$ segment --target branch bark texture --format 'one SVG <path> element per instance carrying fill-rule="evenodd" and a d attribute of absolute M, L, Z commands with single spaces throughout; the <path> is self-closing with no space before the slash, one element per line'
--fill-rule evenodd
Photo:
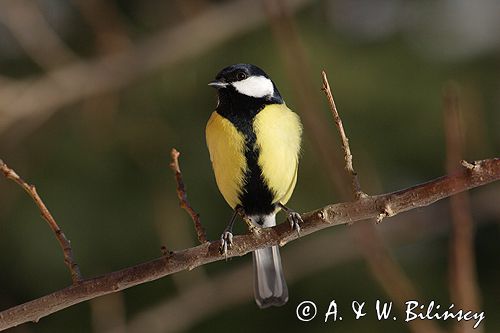
<path fill-rule="evenodd" d="M 481 186 L 500 179 L 500 157 L 471 163 L 463 162 L 463 167 L 457 172 L 410 188 L 387 194 L 363 197 L 356 201 L 333 204 L 302 215 L 304 221 L 300 234 L 304 236 L 328 227 L 369 219 L 393 216 L 402 212 L 431 204 L 439 200 L 475 187 Z M 177 252 L 131 267 L 95 278 L 84 280 L 67 288 L 0 312 L 0 331 L 30 321 L 35 321 L 60 310 L 93 298 L 128 288 L 143 283 L 155 280 L 183 270 L 190 270 L 202 265 L 225 259 L 219 252 L 220 241 L 218 240 Z M 228 251 L 227 257 L 241 256 L 260 248 L 276 245 L 282 246 L 298 238 L 297 233 L 289 228 L 288 224 L 284 223 L 272 228 L 259 229 L 258 233 L 234 236 L 232 248 Z"/>

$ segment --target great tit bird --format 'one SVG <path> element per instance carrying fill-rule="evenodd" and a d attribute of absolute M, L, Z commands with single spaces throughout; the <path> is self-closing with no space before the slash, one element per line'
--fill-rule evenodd
<path fill-rule="evenodd" d="M 282 208 L 287 214 L 292 228 L 300 231 L 301 216 L 284 206 L 290 198 L 296 184 L 302 129 L 299 116 L 287 107 L 276 86 L 266 73 L 257 66 L 249 64 L 235 64 L 221 70 L 209 85 L 217 89 L 218 95 L 218 103 L 207 124 L 206 131 L 206 140 L 218 188 L 229 205 L 234 211 L 232 218 L 221 237 L 222 249 L 225 254 L 232 241 L 232 227 L 237 215 L 241 215 L 251 227 L 271 227 L 276 225 L 276 214 Z M 288 289 L 284 278 L 278 246 L 256 250 L 253 254 L 254 270 L 254 292 L 257 305 L 261 308 L 284 305 L 288 299 Z"/>

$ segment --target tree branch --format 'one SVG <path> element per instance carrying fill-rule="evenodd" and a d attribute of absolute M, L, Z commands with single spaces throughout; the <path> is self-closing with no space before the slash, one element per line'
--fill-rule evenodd
<path fill-rule="evenodd" d="M 0 159 L 0 170 L 6 178 L 15 182 L 23 188 L 33 200 L 40 210 L 42 216 L 46 221 L 54 233 L 63 251 L 65 265 L 66 264 L 70 272 L 73 283 L 77 283 L 82 280 L 82 278 L 79 267 L 73 257 L 73 252 L 69 241 L 66 237 L 64 233 L 59 227 L 55 220 L 39 196 L 34 185 L 29 184 L 24 181 L 14 170 L 10 168 Z"/>
<path fill-rule="evenodd" d="M 173 147 L 171 154 L 172 161 L 169 165 L 174 172 L 177 185 L 176 190 L 179 201 L 180 207 L 184 209 L 190 216 L 194 223 L 194 225 L 197 235 L 198 239 L 201 244 L 207 242 L 206 233 L 201 223 L 199 214 L 193 209 L 189 202 L 187 198 L 187 194 L 184 183 L 178 160 L 180 153 Z"/>
<path fill-rule="evenodd" d="M 226 259 L 219 253 L 220 241 L 218 240 L 177 252 L 128 268 L 84 281 L 53 293 L 0 312 L 0 331 L 30 321 L 37 321 L 41 318 L 75 304 L 100 296 L 128 288 L 143 283 L 152 281 L 183 270 L 190 270 L 202 265 Z M 354 202 L 347 202 L 330 205 L 302 215 L 304 221 L 300 235 L 304 236 L 325 228 L 377 217 L 381 214 L 392 216 L 402 212 L 431 204 L 439 200 L 475 187 L 481 186 L 500 179 L 500 158 L 496 158 L 468 163 L 463 163 L 464 167 L 458 172 L 403 190 L 382 195 L 368 196 Z M 284 223 L 275 227 L 260 229 L 258 233 L 234 236 L 232 248 L 227 253 L 228 257 L 242 256 L 257 249 L 278 245 L 282 246 L 298 238 L 297 233 L 289 228 L 288 224 Z"/>

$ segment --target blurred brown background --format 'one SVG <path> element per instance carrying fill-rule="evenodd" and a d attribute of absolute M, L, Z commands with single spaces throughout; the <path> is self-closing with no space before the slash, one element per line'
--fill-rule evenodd
<path fill-rule="evenodd" d="M 206 85 L 222 67 L 239 62 L 257 63 L 273 78 L 290 107 L 302 116 L 305 126 L 305 140 L 297 187 L 289 206 L 304 212 L 331 203 L 349 199 L 336 131 L 321 89 L 321 69 L 326 69 L 350 142 L 363 190 L 371 194 L 388 192 L 414 185 L 447 173 L 463 158 L 470 160 L 499 156 L 500 148 L 500 3 L 492 0 L 462 1 L 346 0 L 238 1 L 192 0 L 184 1 L 0 0 L 0 158 L 35 186 L 72 243 L 75 256 L 85 277 L 93 277 L 159 256 L 162 244 L 173 250 L 197 245 L 190 218 L 178 206 L 173 175 L 168 166 L 172 146 L 181 151 L 180 161 L 192 206 L 200 213 L 210 239 L 218 238 L 231 213 L 215 185 L 204 138 L 204 126 L 216 103 L 215 92 Z M 81 304 L 42 319 L 39 323 L 22 325 L 11 332 L 89 332 L 264 331 L 410 332 L 453 331 L 455 321 L 406 324 L 395 308 L 396 321 L 376 321 L 373 305 L 376 299 L 401 303 L 414 296 L 423 302 L 434 300 L 446 308 L 458 299 L 455 269 L 472 265 L 466 285 L 477 287 L 463 303 L 487 312 L 481 327 L 486 333 L 500 330 L 500 241 L 499 183 L 470 191 L 453 214 L 448 200 L 389 219 L 374 228 L 367 222 L 351 227 L 335 227 L 303 238 L 284 247 L 282 255 L 291 295 L 287 306 L 260 311 L 253 302 L 251 256 L 219 262 Z M 0 311 L 67 286 L 71 282 L 56 241 L 31 200 L 17 185 L 2 178 L 0 182 Z M 456 219 L 472 220 L 472 251 L 467 250 L 467 236 L 459 247 L 473 258 L 462 260 L 452 242 Z M 444 115 L 443 91 L 450 88 L 461 104 L 458 125 Z M 302 300 L 313 300 L 318 306 L 318 316 L 307 324 L 297 320 L 294 309 Z M 333 298 L 339 305 L 344 321 L 324 323 L 324 314 Z M 349 307 L 352 300 L 367 301 L 368 316 L 355 321 Z M 447 140 L 446 135 L 460 134 L 463 143 Z M 246 232 L 241 223 L 236 232 Z"/>

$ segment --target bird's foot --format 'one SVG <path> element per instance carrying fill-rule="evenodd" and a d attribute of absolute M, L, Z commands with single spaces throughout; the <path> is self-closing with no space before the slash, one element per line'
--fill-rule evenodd
<path fill-rule="evenodd" d="M 227 230 L 223 232 L 221 236 L 221 246 L 219 250 L 221 254 L 225 256 L 225 257 L 227 261 L 227 255 L 228 249 L 230 249 L 232 245 L 233 239 L 233 235 L 229 230 L 228 232 Z"/>
<path fill-rule="evenodd" d="M 303 220 L 300 214 L 296 212 L 290 211 L 286 213 L 288 214 L 288 220 L 290 224 L 292 230 L 296 230 L 299 237 L 300 237 L 300 229 L 301 231 L 300 223 L 303 223 Z"/>
<path fill-rule="evenodd" d="M 300 223 L 303 223 L 303 219 L 299 213 L 295 212 L 281 203 L 278 203 L 278 206 L 288 215 L 288 219 L 292 230 L 296 230 L 299 237 L 300 237 L 300 232 L 301 228 L 300 227 Z"/>

